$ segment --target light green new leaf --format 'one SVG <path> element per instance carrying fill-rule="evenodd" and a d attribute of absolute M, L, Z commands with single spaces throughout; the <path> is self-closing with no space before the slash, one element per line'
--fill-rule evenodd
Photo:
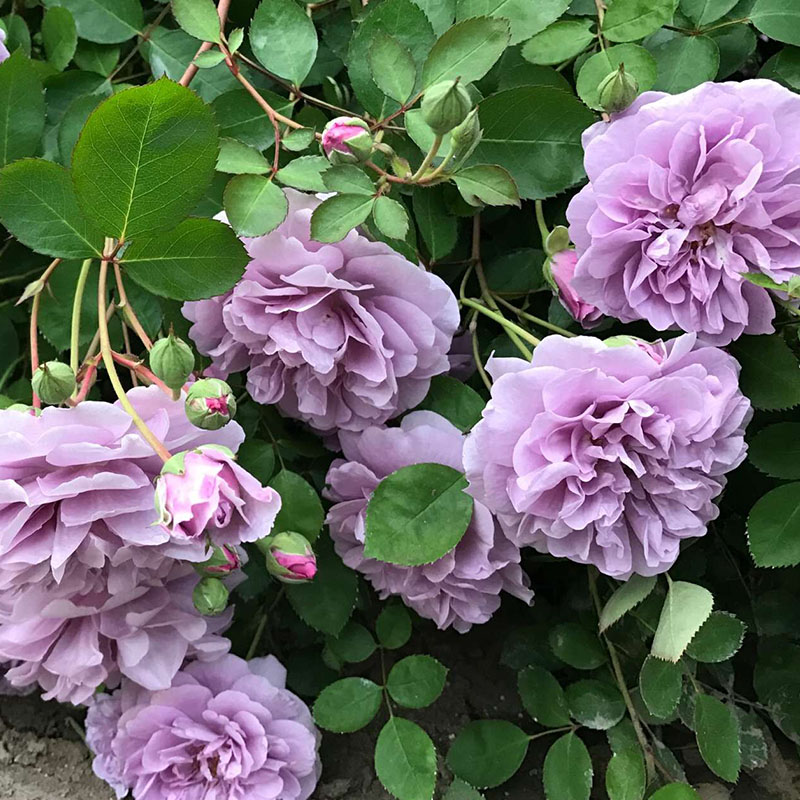
<path fill-rule="evenodd" d="M 739 724 L 736 716 L 731 708 L 712 696 L 700 693 L 696 699 L 694 718 L 694 727 L 700 752 L 705 762 L 714 773 L 724 780 L 734 782 L 738 779 L 741 763 L 739 743 Z"/>
<path fill-rule="evenodd" d="M 386 236 L 392 239 L 404 239 L 409 230 L 409 222 L 408 215 L 403 204 L 386 196 L 381 196 L 376 199 L 373 209 L 373 218 L 378 229 Z"/>
<path fill-rule="evenodd" d="M 46 7 L 62 6 L 71 12 L 80 38 L 103 44 L 113 44 L 126 41 L 141 32 L 144 27 L 143 10 L 139 0 L 47 0 Z"/>
<path fill-rule="evenodd" d="M 670 22 L 678 0 L 614 0 L 609 6 L 604 18 L 603 31 L 604 36 L 611 41 L 618 42 L 625 42 L 639 40 L 658 30 L 661 26 Z"/>
<path fill-rule="evenodd" d="M 605 605 L 600 615 L 599 622 L 599 628 L 602 633 L 615 623 L 650 595 L 657 583 L 657 578 L 652 576 L 646 577 L 634 574 L 629 580 L 621 584 L 614 592 Z"/>
<path fill-rule="evenodd" d="M 750 552 L 756 565 L 762 567 L 788 567 L 800 563 L 800 481 L 777 487 L 759 498 L 751 510 L 747 522 L 747 533 Z"/>
<path fill-rule="evenodd" d="M 281 137 L 281 146 L 286 150 L 293 152 L 299 152 L 304 150 L 311 146 L 315 139 L 315 132 L 313 128 L 301 128 L 293 130 Z"/>
<path fill-rule="evenodd" d="M 45 11 L 41 26 L 41 34 L 48 62 L 59 71 L 65 69 L 74 56 L 78 42 L 78 38 L 74 19 L 69 10 L 60 6 L 52 6 Z"/>
<path fill-rule="evenodd" d="M 18 159 L 33 155 L 38 151 L 45 126 L 45 103 L 42 83 L 32 62 L 22 52 L 16 51 L 0 65 L 0 167 Z"/>
<path fill-rule="evenodd" d="M 426 800 L 432 797 L 436 781 L 437 768 L 435 747 L 427 733 L 415 723 L 396 716 L 389 719 L 378 736 L 375 748 L 374 761 L 376 774 L 385 788 L 399 800 Z"/>
<path fill-rule="evenodd" d="M 681 581 L 677 581 L 670 584 L 651 649 L 652 656 L 677 663 L 685 651 L 690 641 L 710 615 L 713 607 L 713 595 L 706 589 L 698 585 Z"/>
<path fill-rule="evenodd" d="M 338 194 L 325 200 L 313 211 L 311 219 L 311 236 L 315 241 L 324 242 L 337 242 L 344 238 L 352 229 L 357 227 L 365 221 L 371 212 L 374 200 L 371 196 L 359 194 Z"/>
<path fill-rule="evenodd" d="M 270 171 L 271 166 L 264 156 L 255 148 L 235 139 L 221 138 L 219 142 L 220 148 L 216 166 L 217 171 L 233 174 L 263 174 Z"/>
<path fill-rule="evenodd" d="M 250 44 L 257 59 L 266 69 L 298 86 L 303 82 L 313 65 L 317 55 L 318 41 L 316 30 L 310 16 L 293 0 L 262 0 L 253 17 L 249 32 Z"/>
<path fill-rule="evenodd" d="M 416 66 L 410 51 L 393 37 L 379 32 L 370 46 L 368 53 L 369 63 L 373 81 L 384 94 L 402 104 L 410 98 L 416 83 Z"/>
<path fill-rule="evenodd" d="M 215 43 L 220 41 L 220 22 L 216 7 L 212 0 L 172 0 L 172 8 L 176 21 L 185 32 L 197 39 Z"/>
<path fill-rule="evenodd" d="M 525 40 L 544 29 L 559 18 L 568 8 L 571 0 L 458 0 L 457 11 L 457 19 L 462 20 L 472 17 L 486 15 L 507 19 L 510 23 L 512 36 L 510 44 L 516 44 Z"/>
<path fill-rule="evenodd" d="M 474 165 L 460 170 L 452 177 L 462 196 L 470 205 L 479 206 L 483 204 L 494 206 L 507 205 L 520 205 L 519 193 L 512 177 L 504 168 L 494 165 Z"/>
<path fill-rule="evenodd" d="M 211 69 L 221 64 L 225 60 L 225 56 L 220 50 L 213 50 L 197 54 L 194 59 L 194 64 L 201 69 Z"/>

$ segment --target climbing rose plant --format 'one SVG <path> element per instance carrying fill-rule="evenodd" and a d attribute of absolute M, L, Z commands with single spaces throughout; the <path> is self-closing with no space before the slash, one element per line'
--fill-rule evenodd
<path fill-rule="evenodd" d="M 367 728 L 379 791 L 403 800 L 496 798 L 540 780 L 547 800 L 684 800 L 727 796 L 741 777 L 765 797 L 800 745 L 800 626 L 797 609 L 800 554 L 800 72 L 800 18 L 786 0 L 591 0 L 498 3 L 487 0 L 263 0 L 259 5 L 220 0 L 33 2 L 0 18 L 0 332 L 0 690 L 74 705 L 96 772 L 120 800 L 294 800 L 330 796 L 350 735 Z M 436 713 L 457 684 L 472 687 L 483 670 L 509 708 L 471 698 L 464 711 Z"/>

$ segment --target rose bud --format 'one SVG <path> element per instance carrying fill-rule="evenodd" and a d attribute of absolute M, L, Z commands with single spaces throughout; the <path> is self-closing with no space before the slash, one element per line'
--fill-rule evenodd
<path fill-rule="evenodd" d="M 451 137 L 452 160 L 449 171 L 453 171 L 463 164 L 479 144 L 482 137 L 482 133 L 477 109 L 472 109 L 463 121 L 452 130 Z"/>
<path fill-rule="evenodd" d="M 241 567 L 241 560 L 235 548 L 227 545 L 213 547 L 211 557 L 204 562 L 195 565 L 195 569 L 202 577 L 223 577 Z"/>
<path fill-rule="evenodd" d="M 324 153 L 332 164 L 353 164 L 365 161 L 369 158 L 373 147 L 373 141 L 368 124 L 357 118 L 341 116 L 335 118 L 327 123 L 323 131 L 321 143 Z"/>
<path fill-rule="evenodd" d="M 316 560 L 312 547 L 305 537 L 296 532 L 286 531 L 261 540 L 257 544 L 266 555 L 266 564 L 268 572 L 281 582 L 288 583 L 300 583 L 309 581 L 314 578 L 317 571 Z"/>
<path fill-rule="evenodd" d="M 155 342 L 149 354 L 149 363 L 154 374 L 175 392 L 179 392 L 186 382 L 194 369 L 195 359 L 192 349 L 182 340 L 171 332 L 168 336 Z"/>
<path fill-rule="evenodd" d="M 621 347 L 633 345 L 649 355 L 659 366 L 667 356 L 667 350 L 663 341 L 659 340 L 652 343 L 634 336 L 626 335 L 617 335 L 605 339 L 604 344 L 609 347 Z"/>
<path fill-rule="evenodd" d="M 443 135 L 449 132 L 464 121 L 472 108 L 472 101 L 469 94 L 457 80 L 450 80 L 435 84 L 426 91 L 421 104 L 422 116 L 427 125 L 438 135 Z"/>
<path fill-rule="evenodd" d="M 66 364 L 56 361 L 49 361 L 40 365 L 32 377 L 32 388 L 35 393 L 44 403 L 56 405 L 64 402 L 72 395 L 76 388 L 76 380 L 74 371 Z"/>
<path fill-rule="evenodd" d="M 204 430 L 217 430 L 227 424 L 235 416 L 237 404 L 229 385 L 225 381 L 215 378 L 206 378 L 197 381 L 188 390 L 185 408 L 187 417 L 192 424 Z"/>
<path fill-rule="evenodd" d="M 625 72 L 624 65 L 620 64 L 617 70 L 609 74 L 598 86 L 599 99 L 601 107 L 608 113 L 613 113 L 623 111 L 631 105 L 638 95 L 638 83 L 632 75 Z"/>
<path fill-rule="evenodd" d="M 567 249 L 553 254 L 545 264 L 545 274 L 552 286 L 557 291 L 560 302 L 573 318 L 586 327 L 598 322 L 603 314 L 593 305 L 582 300 L 572 286 L 577 260 L 576 252 L 572 249 Z"/>
<path fill-rule="evenodd" d="M 193 603 L 198 612 L 204 616 L 216 616 L 222 613 L 226 609 L 230 592 L 225 585 L 218 577 L 206 577 L 201 579 L 194 589 L 193 594 Z"/>

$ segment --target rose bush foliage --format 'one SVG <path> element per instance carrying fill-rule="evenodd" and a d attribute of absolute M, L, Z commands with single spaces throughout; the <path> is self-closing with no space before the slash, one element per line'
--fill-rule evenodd
<path fill-rule="evenodd" d="M 349 734 L 373 724 L 375 778 L 397 800 L 492 798 L 514 774 L 541 775 L 547 800 L 674 800 L 727 794 L 741 775 L 782 774 L 800 739 L 797 569 L 800 562 L 800 341 L 800 17 L 782 0 L 539 0 L 535 3 L 263 0 L 260 4 L 204 0 L 100 0 L 95 4 L 18 3 L 0 21 L 0 304 L 0 591 L 0 692 L 72 703 L 85 724 L 95 772 L 117 797 L 138 800 L 296 800 L 325 795 Z M 429 725 L 439 695 L 469 686 L 468 710 Z M 471 697 L 482 670 L 514 710 Z"/>

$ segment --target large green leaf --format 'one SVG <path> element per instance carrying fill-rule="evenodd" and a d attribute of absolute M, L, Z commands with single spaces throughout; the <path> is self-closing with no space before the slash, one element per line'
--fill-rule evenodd
<path fill-rule="evenodd" d="M 252 19 L 249 33 L 250 43 L 256 57 L 262 65 L 273 73 L 288 80 L 299 86 L 307 76 L 315 60 L 318 46 L 317 34 L 310 15 L 293 0 L 262 0 Z"/>
<path fill-rule="evenodd" d="M 782 567 L 793 566 L 800 563 L 800 482 L 795 482 L 775 488 L 760 498 L 751 509 L 747 524 L 747 532 L 750 551 L 757 566 L 764 567 Z"/>
<path fill-rule="evenodd" d="M 741 762 L 739 746 L 739 728 L 738 721 L 731 707 L 727 706 L 717 699 L 707 694 L 699 694 L 696 699 L 694 718 L 694 726 L 701 755 L 712 771 L 724 780 L 734 782 L 738 779 Z"/>
<path fill-rule="evenodd" d="M 685 14 L 699 27 L 705 26 L 721 18 L 734 8 L 737 4 L 738 0 L 680 0 L 680 10 Z"/>
<path fill-rule="evenodd" d="M 638 40 L 658 30 L 661 26 L 670 22 L 678 0 L 614 0 L 609 6 L 604 18 L 603 27 L 603 35 L 611 41 L 620 42 L 625 42 Z"/>
<path fill-rule="evenodd" d="M 69 10 L 60 6 L 52 6 L 46 10 L 42 21 L 41 32 L 43 42 L 48 61 L 58 70 L 62 70 L 68 65 L 76 51 L 78 40 L 75 22 Z"/>
<path fill-rule="evenodd" d="M 314 719 L 321 728 L 337 733 L 349 733 L 361 729 L 373 719 L 380 707 L 382 696 L 381 688 L 370 680 L 358 677 L 348 677 L 335 682 L 323 689 L 316 701 L 313 708 Z"/>
<path fill-rule="evenodd" d="M 575 733 L 571 732 L 556 740 L 550 748 L 545 758 L 543 776 L 545 791 L 548 800 L 589 800 L 592 785 L 593 771 L 591 759 L 585 745 Z"/>
<path fill-rule="evenodd" d="M 527 753 L 529 736 L 513 723 L 502 720 L 481 720 L 468 723 L 457 735 L 451 746 L 447 756 L 447 763 L 453 773 L 466 782 L 478 788 L 490 788 L 500 785 L 510 778 L 519 768 Z"/>
<path fill-rule="evenodd" d="M 652 52 L 658 67 L 658 77 L 654 85 L 654 89 L 675 94 L 688 90 L 706 81 L 713 80 L 717 74 L 720 63 L 720 52 L 717 43 L 710 36 L 679 36 L 653 48 Z"/>
<path fill-rule="evenodd" d="M 570 724 L 570 719 L 564 692 L 557 680 L 549 671 L 537 665 L 530 665 L 518 673 L 518 690 L 524 707 L 535 721 L 547 727 L 560 727 Z"/>
<path fill-rule="evenodd" d="M 283 468 L 271 481 L 269 485 L 281 495 L 282 505 L 274 523 L 273 532 L 292 531 L 300 533 L 310 542 L 314 542 L 320 534 L 324 519 L 324 512 L 319 496 L 312 486 L 301 475 Z"/>
<path fill-rule="evenodd" d="M 601 632 L 607 629 L 649 596 L 655 587 L 657 582 L 656 577 L 645 577 L 635 574 L 626 582 L 621 584 L 613 593 L 602 610 L 599 620 L 599 627 Z"/>
<path fill-rule="evenodd" d="M 682 655 L 691 640 L 710 615 L 713 607 L 713 595 L 706 589 L 698 585 L 682 581 L 671 582 L 662 610 L 651 651 L 653 656 L 676 663 Z"/>
<path fill-rule="evenodd" d="M 311 224 L 311 237 L 315 240 L 321 242 L 336 242 L 341 240 L 353 229 L 359 226 L 367 219 L 373 208 L 374 200 L 372 196 L 361 194 L 338 194 L 324 200 L 312 213 Z"/>
<path fill-rule="evenodd" d="M 264 176 L 251 174 L 238 175 L 229 182 L 224 193 L 224 207 L 230 223 L 239 236 L 253 237 L 265 235 L 277 228 L 285 219 L 288 212 L 288 201 L 282 189 Z"/>
<path fill-rule="evenodd" d="M 410 98 L 416 83 L 416 66 L 409 50 L 393 37 L 379 32 L 370 46 L 368 56 L 373 81 L 386 95 L 399 103 L 403 103 Z"/>
<path fill-rule="evenodd" d="M 541 31 L 560 17 L 569 6 L 569 0 L 458 0 L 456 17 L 460 20 L 476 16 L 487 15 L 507 19 L 511 25 L 511 44 L 517 44 Z"/>
<path fill-rule="evenodd" d="M 638 746 L 625 749 L 614 754 L 608 764 L 605 777 L 605 784 L 609 800 L 643 800 L 646 786 L 646 774 L 644 760 Z"/>
<path fill-rule="evenodd" d="M 181 28 L 193 37 L 202 41 L 219 42 L 220 36 L 220 20 L 213 0 L 172 0 L 172 12 Z"/>
<path fill-rule="evenodd" d="M 34 155 L 39 149 L 45 125 L 45 103 L 42 83 L 32 62 L 21 52 L 17 51 L 0 64 L 0 167 L 17 159 Z"/>
<path fill-rule="evenodd" d="M 714 611 L 692 640 L 687 649 L 687 654 L 697 661 L 708 663 L 717 663 L 725 661 L 733 656 L 741 648 L 746 630 L 746 625 L 734 615 L 724 611 Z"/>
<path fill-rule="evenodd" d="M 772 477 L 788 480 L 800 479 L 800 422 L 782 422 L 765 427 L 758 432 L 750 443 L 748 454 L 750 461 L 761 471 Z"/>
<path fill-rule="evenodd" d="M 390 717 L 378 736 L 376 744 L 374 760 L 376 773 L 383 786 L 399 800 L 427 800 L 432 797 L 436 781 L 437 768 L 435 747 L 427 733 L 415 723 L 399 717 Z"/>
<path fill-rule="evenodd" d="M 443 690 L 447 675 L 447 669 L 436 659 L 427 655 L 412 655 L 401 660 L 392 667 L 387 679 L 386 688 L 393 699 L 400 705 L 410 708 L 423 708 L 428 706 L 438 698 Z"/>
<path fill-rule="evenodd" d="M 740 385 L 742 390 L 750 399 L 756 409 L 774 410 L 792 407 L 800 402 L 800 366 L 792 352 L 779 334 L 756 336 L 744 336 L 730 345 L 730 349 L 741 365 Z"/>
<path fill-rule="evenodd" d="M 613 684 L 593 679 L 588 679 L 575 682 L 567 687 L 565 694 L 571 716 L 579 723 L 590 729 L 599 730 L 607 730 L 615 726 L 625 715 L 625 703 L 619 691 Z"/>
<path fill-rule="evenodd" d="M 591 29 L 591 19 L 580 19 L 578 20 L 561 20 L 554 23 L 527 41 L 522 48 L 522 56 L 533 64 L 542 65 L 557 65 L 577 55 L 594 41 L 595 36 Z"/>
<path fill-rule="evenodd" d="M 249 258 L 243 246 L 230 227 L 219 221 L 190 217 L 171 230 L 138 238 L 125 250 L 121 260 L 127 274 L 140 285 L 157 295 L 177 300 L 197 300 L 225 293 L 240 279 Z"/>
<path fill-rule="evenodd" d="M 594 115 L 575 98 L 560 89 L 543 87 L 520 87 L 500 92 L 485 99 L 480 105 L 480 119 L 485 133 L 473 157 L 474 163 L 497 164 L 505 168 L 514 179 L 523 198 L 535 199 L 551 196 L 578 182 L 583 175 L 583 152 L 580 141 L 583 130 L 594 121 Z"/>
<path fill-rule="evenodd" d="M 795 45 L 800 45 L 800 5 L 786 0 L 756 0 L 749 15 L 752 22 L 759 31 L 776 40 Z"/>
<path fill-rule="evenodd" d="M 211 109 L 188 89 L 161 78 L 153 84 L 125 90 L 103 102 L 91 115 L 73 153 L 73 177 L 79 202 L 88 216 L 99 226 L 105 235 L 126 239 L 174 226 L 191 211 L 203 194 L 214 173 L 218 144 L 216 127 Z"/>
<path fill-rule="evenodd" d="M 78 35 L 83 39 L 104 44 L 112 44 L 126 41 L 139 33 L 144 27 L 143 11 L 139 0 L 49 0 L 44 4 L 50 7 L 60 6 L 69 10 L 74 18 Z"/>
<path fill-rule="evenodd" d="M 441 260 L 453 250 L 457 242 L 458 236 L 458 222 L 457 218 L 449 214 L 443 198 L 443 187 L 415 188 L 413 196 L 413 206 L 415 220 L 424 241 L 434 261 Z"/>

